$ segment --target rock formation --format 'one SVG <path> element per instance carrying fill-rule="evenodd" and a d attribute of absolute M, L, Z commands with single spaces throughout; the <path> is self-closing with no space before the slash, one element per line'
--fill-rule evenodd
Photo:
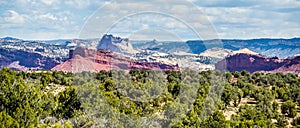
<path fill-rule="evenodd" d="M 42 69 L 49 70 L 59 63 L 55 58 L 46 57 L 41 55 L 37 53 L 28 52 L 20 50 L 4 49 L 0 49 L 0 62 L 1 68 L 4 67 L 8 67 L 12 69 L 19 70 L 39 69 Z"/>
<path fill-rule="evenodd" d="M 133 69 L 150 70 L 179 70 L 179 67 L 175 65 L 170 65 L 157 62 L 140 62 L 116 53 L 106 50 L 93 50 L 79 47 L 75 49 L 73 57 L 65 62 L 58 65 L 51 69 L 54 70 L 58 71 L 75 72 L 81 72 L 85 71 L 94 72 L 98 72 L 102 70 L 129 70 Z"/>
<path fill-rule="evenodd" d="M 134 50 L 128 38 L 125 38 L 115 37 L 112 35 L 105 34 L 101 39 L 98 44 L 97 49 L 102 49 L 111 51 L 119 53 L 130 54 L 135 54 L 136 52 L 136 50 Z"/>
<path fill-rule="evenodd" d="M 238 53 L 230 55 L 215 65 L 216 69 L 220 70 L 239 71 L 245 70 L 250 72 L 252 73 L 257 71 L 276 72 L 280 72 L 289 73 L 287 72 L 293 73 L 300 74 L 300 57 L 291 58 L 287 59 L 280 59 L 277 57 L 268 58 L 268 57 L 257 54 L 241 53 Z"/>

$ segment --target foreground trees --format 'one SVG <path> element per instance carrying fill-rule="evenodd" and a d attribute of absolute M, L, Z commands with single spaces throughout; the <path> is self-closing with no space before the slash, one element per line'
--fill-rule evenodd
<path fill-rule="evenodd" d="M 0 127 L 109 127 L 165 127 L 169 126 L 176 127 L 284 127 L 288 125 L 299 126 L 299 112 L 298 108 L 300 97 L 299 77 L 297 75 L 280 73 L 272 74 L 257 73 L 251 74 L 245 71 L 239 72 L 233 72 L 207 71 L 198 73 L 193 71 L 169 71 L 165 72 L 133 70 L 128 73 L 121 71 L 101 71 L 98 73 L 92 73 L 86 72 L 74 74 L 61 72 L 18 72 L 4 68 L 0 72 Z M 287 122 L 287 119 L 292 119 L 291 123 Z"/>

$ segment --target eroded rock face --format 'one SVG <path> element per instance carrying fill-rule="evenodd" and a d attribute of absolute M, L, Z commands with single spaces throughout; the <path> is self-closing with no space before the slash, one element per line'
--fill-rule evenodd
<path fill-rule="evenodd" d="M 298 74 L 300 77 L 300 56 L 298 56 L 292 59 L 287 59 L 287 64 L 284 65 L 279 68 L 272 71 L 270 72 L 276 72 L 291 73 Z"/>
<path fill-rule="evenodd" d="M 54 67 L 52 70 L 60 71 L 73 72 L 80 72 L 85 71 L 94 72 L 98 72 L 102 70 L 126 70 L 136 69 L 147 70 L 179 70 L 179 67 L 176 65 L 169 65 L 161 63 L 156 62 L 150 63 L 144 62 L 140 62 L 116 53 L 106 50 L 94 50 L 82 48 L 76 48 L 74 52 L 74 56 L 63 63 L 60 64 Z"/>
<path fill-rule="evenodd" d="M 252 73 L 258 71 L 277 72 L 288 72 L 300 74 L 299 67 L 300 61 L 300 57 L 296 57 L 292 59 L 280 59 L 277 57 L 270 58 L 260 55 L 248 54 L 244 53 L 241 53 L 237 54 L 231 55 L 216 64 L 216 69 L 221 70 L 238 71 L 246 70 Z"/>
<path fill-rule="evenodd" d="M 133 54 L 136 53 L 136 50 L 134 50 L 128 38 L 125 38 L 115 37 L 112 35 L 105 34 L 101 39 L 98 44 L 97 49 L 101 50 L 102 49 L 111 51 L 119 53 L 129 54 Z"/>
<path fill-rule="evenodd" d="M 116 45 L 114 44 L 119 43 L 122 41 L 122 40 L 118 38 L 118 39 L 114 37 L 111 35 L 104 35 L 99 42 L 98 47 L 97 45 L 97 49 L 105 49 L 109 50 L 108 49 L 112 51 L 116 51 L 120 52 L 120 51 Z"/>

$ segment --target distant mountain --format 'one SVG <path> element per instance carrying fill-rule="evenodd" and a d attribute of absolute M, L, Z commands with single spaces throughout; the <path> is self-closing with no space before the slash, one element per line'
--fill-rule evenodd
<path fill-rule="evenodd" d="M 169 41 L 159 41 L 155 40 L 149 41 L 133 41 L 133 43 L 127 38 L 116 37 L 112 35 L 106 34 L 100 39 L 77 39 L 67 40 L 29 41 L 10 37 L 0 38 L 0 68 L 5 67 L 21 70 L 26 70 L 31 68 L 50 69 L 54 67 L 61 67 L 61 69 L 67 69 L 70 64 L 69 63 L 78 62 L 74 60 L 81 60 L 77 63 L 84 65 L 85 62 L 95 65 L 95 63 L 88 57 L 95 57 L 94 55 L 90 56 L 84 55 L 90 52 L 95 53 L 102 50 L 113 53 L 113 57 L 102 55 L 115 61 L 120 60 L 124 61 L 119 68 L 123 67 L 132 67 L 129 61 L 134 62 L 137 69 L 158 69 L 158 67 L 164 69 L 172 69 L 172 65 L 176 65 L 182 69 L 188 68 L 202 71 L 215 69 L 215 64 L 221 61 L 226 61 L 230 65 L 226 67 L 231 70 L 239 70 L 246 69 L 252 72 L 260 70 L 265 71 L 275 71 L 296 70 L 298 65 L 294 65 L 291 67 L 281 67 L 286 64 L 280 65 L 278 61 L 289 60 L 287 59 L 278 59 L 281 58 L 293 58 L 295 55 L 300 54 L 300 38 L 286 39 L 263 39 L 241 40 L 195 40 L 183 42 Z M 277 59 L 274 64 L 266 60 L 273 60 Z M 107 64 L 103 64 L 103 68 L 106 69 Z M 97 64 L 97 70 L 102 68 Z M 255 65 L 249 63 L 253 61 Z M 77 50 L 73 51 L 76 48 L 77 46 Z M 87 51 L 83 49 L 89 49 Z M 278 56 L 279 58 L 273 57 Z"/>
<path fill-rule="evenodd" d="M 88 48 L 108 49 L 112 51 L 120 53 L 133 54 L 137 53 L 137 49 L 144 49 L 151 50 L 168 53 L 172 53 L 182 51 L 196 54 L 200 54 L 206 50 L 216 47 L 232 50 L 233 51 L 245 48 L 247 48 L 253 51 L 269 57 L 273 57 L 276 56 L 280 58 L 285 58 L 292 57 L 297 54 L 300 54 L 300 38 L 284 39 L 252 39 L 246 40 L 232 39 L 210 40 L 192 40 L 184 42 L 164 41 L 159 41 L 155 40 L 151 41 L 134 41 L 133 45 L 128 39 L 124 39 L 119 37 L 115 37 L 112 35 L 105 34 L 97 43 L 96 40 L 98 39 L 84 39 L 86 40 L 78 39 L 74 39 L 78 42 L 80 42 L 80 46 L 84 46 Z M 49 40 L 25 41 L 24 40 L 11 37 L 0 38 L 0 43 L 3 42 L 33 42 L 46 44 L 53 45 L 66 45 L 73 41 L 68 39 Z"/>
<path fill-rule="evenodd" d="M 0 68 L 6 67 L 17 70 L 41 69 L 48 70 L 49 70 L 58 64 L 64 61 L 68 56 L 68 50 L 66 46 L 67 45 L 60 45 L 48 44 L 44 42 L 30 41 L 9 37 L 5 37 L 0 39 Z"/>
<path fill-rule="evenodd" d="M 3 37 L 5 38 L 0 38 L 0 40 L 21 40 L 21 39 L 10 37 Z"/>
<path fill-rule="evenodd" d="M 147 42 L 142 45 L 140 45 L 134 44 L 133 47 L 137 49 L 144 49 L 151 50 L 155 51 L 162 52 L 170 54 L 178 52 L 181 52 L 179 51 L 183 52 L 192 53 L 189 48 L 185 42 L 175 41 L 160 41 L 155 40 Z"/>
<path fill-rule="evenodd" d="M 253 51 L 269 57 L 273 57 L 276 56 L 280 58 L 288 58 L 300 53 L 300 38 L 293 38 L 291 39 L 261 39 L 241 40 L 221 40 L 223 48 L 233 50 L 237 50 L 245 48 L 247 48 Z M 195 52 L 202 52 L 206 49 L 207 45 L 209 47 L 220 47 L 220 45 L 219 44 L 215 44 L 210 40 L 208 41 L 193 41 L 195 42 L 189 44 L 190 48 Z"/>
<path fill-rule="evenodd" d="M 71 41 L 71 39 L 63 39 L 47 40 L 25 40 L 12 37 L 3 37 L 5 38 L 0 38 L 0 42 L 35 42 L 48 44 L 53 45 L 65 45 L 66 43 Z"/>
<path fill-rule="evenodd" d="M 231 39 L 211 40 L 190 40 L 185 42 L 181 42 L 173 43 L 162 42 L 162 44 L 155 46 L 149 46 L 146 42 L 142 45 L 136 45 L 135 43 L 133 47 L 138 48 L 150 48 L 154 50 L 159 50 L 163 49 L 165 51 L 174 51 L 174 49 L 182 48 L 185 52 L 190 52 L 195 54 L 199 54 L 203 52 L 208 49 L 210 49 L 216 47 L 227 49 L 234 51 L 245 48 L 250 49 L 250 50 L 261 54 L 269 57 L 273 57 L 276 56 L 280 58 L 285 58 L 292 57 L 295 55 L 300 53 L 300 38 L 294 38 L 290 39 L 257 39 L 241 40 L 235 39 L 229 40 Z M 153 42 L 148 42 L 151 43 Z"/>
<path fill-rule="evenodd" d="M 22 40 L 17 38 L 9 37 L 3 37 L 5 38 L 0 38 L 0 43 L 7 42 L 5 43 L 10 43 L 21 42 Z"/>
<path fill-rule="evenodd" d="M 199 54 L 202 52 L 203 52 L 208 49 L 209 49 L 211 48 L 207 48 L 207 47 L 204 42 L 204 41 L 199 40 L 196 40 L 192 41 L 187 41 L 186 43 L 191 50 L 192 53 Z M 217 45 L 218 44 L 212 44 L 215 45 L 211 47 L 220 47 L 218 48 L 222 47 Z"/>
<path fill-rule="evenodd" d="M 160 45 L 162 45 L 162 43 L 157 41 L 157 40 L 154 39 L 154 40 L 147 42 L 139 48 L 142 49 L 147 49 L 149 50 L 154 49 L 158 49 L 156 47 Z"/>
<path fill-rule="evenodd" d="M 20 50 L 6 49 L 0 49 L 0 68 L 7 67 L 8 67 L 12 69 L 21 70 L 38 69 L 42 69 L 49 70 L 55 66 L 59 63 L 59 58 L 53 59 L 55 58 L 46 57 L 41 55 L 37 53 L 28 52 Z"/>
<path fill-rule="evenodd" d="M 58 39 L 56 40 L 37 40 L 37 42 L 39 42 L 53 45 L 64 45 L 69 42 L 71 42 L 71 39 Z"/>
<path fill-rule="evenodd" d="M 40 55 L 52 58 L 66 58 L 68 54 L 68 50 L 66 46 L 67 42 L 66 44 L 59 45 L 49 44 L 41 42 L 33 41 L 27 41 L 18 39 L 16 40 L 0 40 L 0 49 L 21 50 L 20 51 L 35 53 L 42 54 Z"/>

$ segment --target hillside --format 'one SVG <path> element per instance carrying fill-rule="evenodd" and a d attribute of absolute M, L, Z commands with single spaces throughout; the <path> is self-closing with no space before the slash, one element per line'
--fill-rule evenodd
<path fill-rule="evenodd" d="M 8 49 L 4 49 L 0 48 L 0 68 L 7 67 L 12 68 L 10 69 L 21 70 L 38 69 L 42 69 L 49 70 L 55 66 L 61 61 L 64 61 L 60 58 L 53 58 L 41 55 L 37 53 L 30 52 L 19 50 Z"/>

